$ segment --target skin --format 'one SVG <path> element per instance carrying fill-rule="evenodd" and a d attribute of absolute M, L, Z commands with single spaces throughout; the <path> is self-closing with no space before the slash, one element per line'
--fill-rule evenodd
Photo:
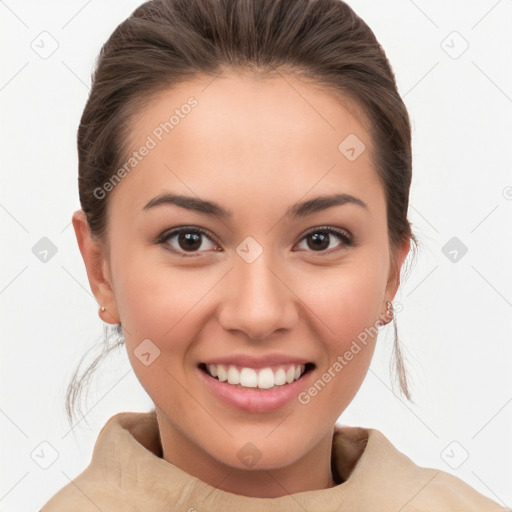
<path fill-rule="evenodd" d="M 133 151 L 141 146 L 152 131 L 192 95 L 199 103 L 111 192 L 108 198 L 108 236 L 103 240 L 92 239 L 82 210 L 74 213 L 73 223 L 93 294 L 107 310 L 100 315 L 106 323 L 122 323 L 128 356 L 139 380 L 155 404 L 165 460 L 209 484 L 236 494 L 257 497 L 276 497 L 292 493 L 328 488 L 335 485 L 331 471 L 331 445 L 335 423 L 356 394 L 368 370 L 375 347 L 376 336 L 306 405 L 293 400 L 277 411 L 261 413 L 242 412 L 211 394 L 198 375 L 198 362 L 235 353 L 257 355 L 279 352 L 303 357 L 317 365 L 307 381 L 312 385 L 347 350 L 358 335 L 384 317 L 386 300 L 393 300 L 399 284 L 399 270 L 409 250 L 408 241 L 391 253 L 388 239 L 384 190 L 371 161 L 372 143 L 362 123 L 326 90 L 288 75 L 265 78 L 232 72 L 213 79 L 200 77 L 161 93 L 133 121 L 129 143 Z M 233 219 L 221 220 L 172 205 L 165 205 L 142 211 L 147 202 L 165 191 L 211 200 L 232 211 Z M 334 192 L 350 194 L 366 202 L 367 208 L 352 204 L 339 205 L 294 221 L 283 218 L 285 210 L 295 202 Z M 216 239 L 202 238 L 200 248 L 190 253 L 176 235 L 160 245 L 154 241 L 163 233 L 179 226 L 201 227 Z M 323 226 L 345 229 L 356 242 L 352 247 L 333 236 L 319 251 L 305 233 Z M 337 149 L 340 142 L 353 132 L 367 147 L 355 161 L 350 161 Z M 248 235 L 254 238 L 264 250 L 254 262 L 248 264 L 235 250 Z M 161 351 L 159 356 L 147 367 L 133 353 L 142 340 L 149 338 Z M 250 441 L 262 455 L 256 466 L 248 468 L 236 455 Z M 186 256 L 171 252 L 165 245 Z"/>

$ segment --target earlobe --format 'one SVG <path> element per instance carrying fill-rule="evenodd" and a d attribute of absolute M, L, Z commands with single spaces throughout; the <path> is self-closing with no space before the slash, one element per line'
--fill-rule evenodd
<path fill-rule="evenodd" d="M 82 210 L 77 210 L 72 217 L 72 221 L 78 244 L 86 269 L 90 286 L 93 293 L 100 306 L 100 316 L 105 323 L 116 324 L 120 323 L 117 307 L 109 273 L 104 246 L 100 241 L 93 239 L 85 214 Z"/>
<path fill-rule="evenodd" d="M 394 310 L 392 302 L 386 299 L 385 303 L 386 309 L 385 313 L 381 316 L 377 322 L 379 326 L 383 326 L 386 325 L 393 320 L 394 314 Z"/>

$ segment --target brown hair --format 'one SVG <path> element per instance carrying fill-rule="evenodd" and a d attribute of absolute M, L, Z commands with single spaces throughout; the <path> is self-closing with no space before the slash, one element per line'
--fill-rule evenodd
<path fill-rule="evenodd" d="M 92 79 L 92 88 L 78 128 L 79 198 L 93 237 L 100 240 L 107 235 L 107 198 L 99 198 L 94 192 L 108 182 L 126 159 L 130 134 L 130 122 L 154 96 L 178 83 L 199 76 L 214 76 L 226 70 L 240 70 L 269 75 L 276 70 L 287 71 L 320 85 L 358 112 L 370 135 L 375 149 L 371 156 L 386 195 L 388 232 L 392 253 L 405 239 L 417 243 L 407 217 L 412 168 L 410 121 L 407 110 L 397 90 L 394 74 L 383 50 L 371 29 L 347 4 L 340 0 L 155 0 L 143 4 L 116 28 L 101 50 Z M 67 392 L 66 407 L 70 423 L 76 399 L 82 386 L 104 355 L 123 343 L 121 326 L 114 327 L 118 342 L 111 346 L 104 345 L 101 353 L 78 381 L 76 370 Z M 395 360 L 402 392 L 410 399 L 400 348 L 395 343 Z"/>

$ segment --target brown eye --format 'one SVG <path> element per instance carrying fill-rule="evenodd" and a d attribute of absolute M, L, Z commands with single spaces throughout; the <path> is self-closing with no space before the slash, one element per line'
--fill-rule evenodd
<path fill-rule="evenodd" d="M 305 235 L 302 240 L 306 240 L 307 249 L 309 249 L 315 252 L 325 252 L 329 249 L 334 249 L 331 245 L 332 239 L 334 238 L 341 242 L 334 250 L 335 251 L 344 247 L 353 245 L 352 238 L 344 231 L 332 228 L 316 228 Z"/>
<path fill-rule="evenodd" d="M 314 250 L 324 250 L 328 249 L 330 242 L 330 234 L 323 232 L 318 232 L 307 236 L 306 238 L 308 242 L 308 247 Z"/>
<path fill-rule="evenodd" d="M 183 249 L 187 251 L 191 251 L 198 250 L 202 244 L 202 240 L 201 239 L 202 235 L 195 233 L 182 233 L 177 235 L 178 237 L 177 241 L 179 246 Z"/>
<path fill-rule="evenodd" d="M 217 247 L 208 234 L 204 230 L 197 228 L 186 228 L 176 229 L 165 234 L 159 239 L 158 243 L 165 244 L 171 251 L 179 253 L 193 253 L 202 252 L 209 249 L 208 246 L 208 242 L 215 248 Z"/>

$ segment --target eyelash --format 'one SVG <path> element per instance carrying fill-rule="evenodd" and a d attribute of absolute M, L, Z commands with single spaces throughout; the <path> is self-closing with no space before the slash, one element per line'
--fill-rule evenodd
<path fill-rule="evenodd" d="M 167 245 L 166 249 L 184 258 L 196 257 L 201 254 L 199 251 L 190 253 L 182 252 L 168 246 L 168 241 L 173 238 L 183 233 L 199 233 L 207 238 L 216 245 L 218 245 L 214 238 L 209 233 L 203 229 L 198 227 L 182 227 L 163 233 L 156 241 L 157 244 Z M 317 251 L 307 251 L 310 252 L 321 254 L 324 253 L 331 254 L 340 251 L 347 247 L 351 247 L 355 245 L 354 241 L 346 231 L 328 226 L 321 226 L 308 231 L 300 240 L 300 242 L 309 236 L 316 233 L 327 233 L 334 236 L 344 244 L 342 246 L 334 249 Z"/>

